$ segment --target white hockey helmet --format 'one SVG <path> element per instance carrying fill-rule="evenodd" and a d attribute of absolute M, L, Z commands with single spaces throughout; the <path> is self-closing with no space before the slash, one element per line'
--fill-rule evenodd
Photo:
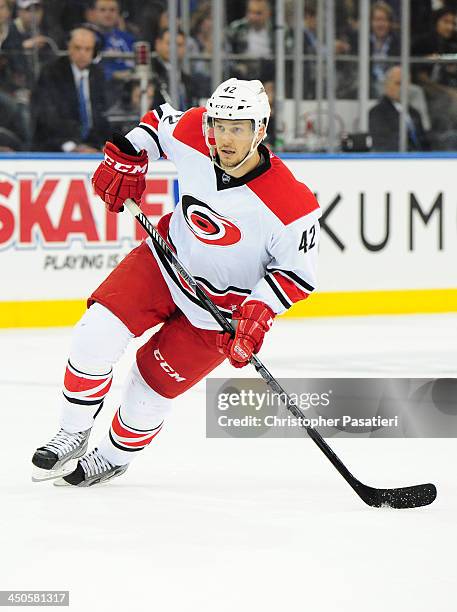
<path fill-rule="evenodd" d="M 251 120 L 253 124 L 253 138 L 249 152 L 236 168 L 237 168 L 253 154 L 258 144 L 257 140 L 260 127 L 265 125 L 265 134 L 262 139 L 266 137 L 266 133 L 271 111 L 268 97 L 260 80 L 242 80 L 235 78 L 230 78 L 218 86 L 206 103 L 206 112 L 203 117 L 204 125 L 203 125 L 206 143 L 209 149 L 212 160 L 217 166 L 213 123 L 213 119 L 236 120 Z"/>

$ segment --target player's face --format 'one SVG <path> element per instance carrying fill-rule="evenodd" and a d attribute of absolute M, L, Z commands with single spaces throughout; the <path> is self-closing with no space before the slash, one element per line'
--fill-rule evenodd
<path fill-rule="evenodd" d="M 218 155 L 222 166 L 227 168 L 234 167 L 240 163 L 249 152 L 254 134 L 252 128 L 252 122 L 249 120 L 216 120 L 214 122 L 214 133 Z"/>

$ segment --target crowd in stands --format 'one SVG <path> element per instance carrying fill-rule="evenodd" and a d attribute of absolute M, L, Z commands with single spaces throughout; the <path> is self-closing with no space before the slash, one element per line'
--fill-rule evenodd
<path fill-rule="evenodd" d="M 0 151 L 98 152 L 114 130 L 125 132 L 137 123 L 146 96 L 148 108 L 170 101 L 170 35 L 166 0 L 0 0 Z M 457 61 L 451 59 L 457 51 L 457 0 L 411 0 L 411 56 L 425 59 L 412 62 L 410 79 L 423 104 L 421 109 L 410 105 L 407 114 L 409 150 L 457 150 Z M 401 73 L 398 59 L 401 47 L 400 0 L 372 0 L 370 22 L 370 97 L 373 101 L 369 121 L 375 151 L 397 151 L 401 106 L 400 97 Z M 226 0 L 224 4 L 226 26 L 224 30 L 224 76 L 262 79 L 272 102 L 274 97 L 275 18 L 273 0 Z M 211 0 L 189 0 L 191 20 L 189 34 L 184 33 L 180 17 L 176 42 L 179 68 L 177 104 L 181 111 L 201 102 L 211 91 L 212 23 Z M 337 98 L 356 100 L 358 94 L 359 0 L 338 0 L 335 5 L 336 93 Z M 316 99 L 316 58 L 319 51 L 325 56 L 327 43 L 319 47 L 317 27 L 318 0 L 306 0 L 302 23 L 304 59 L 303 64 L 303 101 Z M 293 0 L 286 0 L 286 98 L 293 95 L 293 70 L 291 56 L 294 47 L 295 9 Z M 134 62 L 135 41 L 147 41 L 151 47 L 150 80 L 141 105 L 141 88 Z M 275 146 L 274 112 L 268 141 Z M 430 61 L 440 56 L 448 56 L 448 61 Z M 423 108 L 428 118 L 424 123 Z"/>

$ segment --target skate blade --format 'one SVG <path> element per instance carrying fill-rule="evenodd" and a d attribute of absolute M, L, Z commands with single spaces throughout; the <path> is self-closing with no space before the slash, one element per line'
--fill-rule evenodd
<path fill-rule="evenodd" d="M 70 473 L 75 469 L 77 464 L 77 460 L 70 460 L 63 466 L 55 470 L 48 470 L 36 467 L 36 466 L 33 467 L 32 476 L 32 482 L 41 482 L 49 480 L 53 480 L 64 477 Z"/>
<path fill-rule="evenodd" d="M 115 473 L 111 474 L 107 477 L 101 479 L 95 482 L 83 482 L 76 485 L 68 483 L 63 477 L 53 481 L 53 485 L 57 487 L 62 487 L 85 488 L 90 488 L 102 486 L 109 483 L 112 479 L 118 477 L 122 475 L 126 472 L 128 466 L 125 466 L 125 469 L 120 469 Z"/>
<path fill-rule="evenodd" d="M 68 487 L 75 486 L 65 481 L 63 477 L 59 477 L 58 479 L 54 479 L 53 485 L 57 487 Z"/>

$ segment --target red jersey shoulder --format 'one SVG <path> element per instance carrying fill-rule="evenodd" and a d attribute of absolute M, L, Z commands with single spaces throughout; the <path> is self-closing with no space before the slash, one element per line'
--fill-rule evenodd
<path fill-rule="evenodd" d="M 153 110 L 147 112 L 140 120 L 140 124 L 145 124 L 152 128 L 157 132 L 160 119 L 157 109 L 153 109 Z"/>
<path fill-rule="evenodd" d="M 173 134 L 174 138 L 203 154 L 209 157 L 209 151 L 205 141 L 203 130 L 203 115 L 207 109 L 200 107 L 192 108 L 185 112 L 179 120 L 174 130 Z"/>
<path fill-rule="evenodd" d="M 318 209 L 319 205 L 316 198 L 307 186 L 295 179 L 292 173 L 278 157 L 270 153 L 271 168 L 267 171 L 251 181 L 247 185 L 278 218 L 283 224 L 288 225 L 302 217 Z"/>

